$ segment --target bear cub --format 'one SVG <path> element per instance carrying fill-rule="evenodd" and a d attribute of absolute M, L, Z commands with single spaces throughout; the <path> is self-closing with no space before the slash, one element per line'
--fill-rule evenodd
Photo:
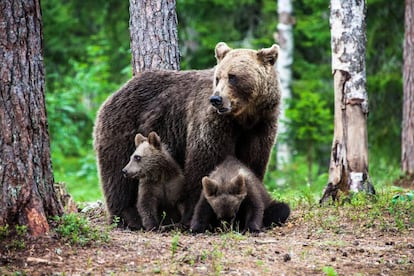
<path fill-rule="evenodd" d="M 148 231 L 157 229 L 160 225 L 162 216 L 165 215 L 174 222 L 181 219 L 183 209 L 178 202 L 178 200 L 182 193 L 184 182 L 184 177 L 181 169 L 177 163 L 172 157 L 165 144 L 161 142 L 160 138 L 156 132 L 150 132 L 147 138 L 139 133 L 135 136 L 135 143 L 136 149 L 130 158 L 129 163 L 121 170 L 125 177 L 139 180 L 137 207 L 138 212 L 141 217 L 143 226 Z"/>
<path fill-rule="evenodd" d="M 234 157 L 229 156 L 208 176 L 202 178 L 202 193 L 198 202 L 195 208 L 194 215 L 191 222 L 191 230 L 195 233 L 199 233 L 219 227 L 223 223 L 228 223 L 233 226 L 238 224 L 243 233 L 247 231 L 254 233 L 260 232 L 263 227 L 270 227 L 273 225 L 280 225 L 286 221 L 290 213 L 290 208 L 286 203 L 278 202 L 272 199 L 261 182 L 254 174 L 254 173 Z"/>

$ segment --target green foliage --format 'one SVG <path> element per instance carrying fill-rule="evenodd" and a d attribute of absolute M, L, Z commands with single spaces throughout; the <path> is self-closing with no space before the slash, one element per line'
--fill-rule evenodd
<path fill-rule="evenodd" d="M 46 82 L 46 101 L 48 113 L 49 130 L 51 141 L 51 152 L 54 170 L 55 181 L 63 181 L 67 183 L 69 192 L 73 195 L 76 201 L 89 201 L 98 199 L 102 197 L 99 186 L 92 143 L 92 131 L 97 109 L 107 96 L 118 88 L 131 75 L 129 67 L 130 55 L 129 51 L 128 12 L 128 2 L 110 1 L 99 0 L 86 3 L 82 1 L 73 1 L 65 2 L 54 0 L 47 0 L 42 2 L 45 50 Z"/>
<path fill-rule="evenodd" d="M 65 214 L 61 217 L 57 216 L 53 217 L 53 221 L 56 223 L 55 230 L 59 237 L 67 242 L 71 244 L 83 246 L 89 245 L 93 243 L 105 243 L 109 241 L 109 236 L 107 230 L 103 231 L 90 225 L 89 220 L 85 217 L 79 214 L 69 213 L 70 214 Z"/>
<path fill-rule="evenodd" d="M 26 247 L 26 241 L 28 233 L 28 229 L 26 225 L 15 225 L 14 227 L 10 227 L 8 224 L 4 224 L 6 225 L 0 226 L 0 247 L 5 247 L 3 248 L 13 250 L 18 250 L 25 249 Z"/>
<path fill-rule="evenodd" d="M 53 93 L 47 93 L 46 98 L 47 107 L 49 112 L 49 124 L 53 162 L 56 181 L 64 181 L 68 183 L 69 191 L 77 201 L 94 200 L 101 198 L 96 169 L 96 163 L 92 145 L 92 130 L 98 107 L 109 94 L 117 89 L 118 85 L 110 82 L 110 69 L 108 56 L 104 55 L 105 49 L 109 46 L 102 41 L 103 45 L 90 45 L 86 47 L 87 58 L 85 62 L 71 60 L 70 65 L 76 73 L 72 76 L 66 76 L 57 81 L 50 76 L 54 84 Z"/>
<path fill-rule="evenodd" d="M 326 274 L 324 275 L 331 276 L 337 276 L 338 274 L 335 269 L 334 267 L 330 266 L 324 266 L 322 269 L 322 271 Z"/>
<path fill-rule="evenodd" d="M 312 184 L 313 178 L 313 165 L 315 161 L 324 161 L 329 160 L 328 146 L 332 140 L 331 135 L 333 132 L 333 117 L 331 111 L 327 106 L 326 98 L 323 97 L 322 93 L 306 90 L 310 88 L 303 87 L 302 92 L 296 96 L 294 100 L 291 100 L 289 108 L 286 111 L 286 117 L 290 120 L 288 121 L 289 131 L 289 137 L 294 137 L 294 139 L 289 139 L 289 143 L 291 147 L 306 155 L 306 161 L 308 165 L 308 182 Z"/>
<path fill-rule="evenodd" d="M 404 232 L 414 227 L 414 201 L 410 200 L 393 200 L 394 196 L 399 193 L 399 189 L 391 186 L 377 188 L 377 193 L 375 197 L 362 193 L 352 194 L 340 201 L 332 203 L 333 205 L 320 207 L 316 202 L 313 204 L 302 201 L 290 202 L 299 212 L 303 212 L 304 221 L 305 223 L 322 231 L 329 230 L 338 233 L 345 231 L 362 232 L 366 232 L 368 228 L 375 228 L 384 231 Z M 349 221 L 350 225 L 359 226 L 354 229 L 344 229 L 342 225 L 344 221 Z"/>
<path fill-rule="evenodd" d="M 0 226 L 0 241 L 4 239 L 9 236 L 10 232 L 9 227 L 9 225 L 7 224 Z"/>
<path fill-rule="evenodd" d="M 179 244 L 180 233 L 178 231 L 177 234 L 176 232 L 172 238 L 171 243 L 171 253 L 173 257 L 177 251 Z"/>

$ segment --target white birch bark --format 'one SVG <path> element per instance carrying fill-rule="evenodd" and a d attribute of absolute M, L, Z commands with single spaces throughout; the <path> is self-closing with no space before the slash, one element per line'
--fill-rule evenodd
<path fill-rule="evenodd" d="M 338 191 L 346 193 L 350 191 L 357 192 L 365 190 L 370 193 L 376 193 L 369 179 L 368 170 L 368 160 L 367 127 L 366 121 L 368 113 L 368 100 L 366 88 L 365 52 L 366 45 L 365 24 L 366 4 L 365 0 L 331 0 L 331 13 L 330 17 L 331 29 L 332 63 L 332 68 L 334 79 L 335 108 L 334 121 L 334 135 L 333 139 L 328 184 L 321 199 L 321 203 L 331 197 L 336 200 Z"/>
<path fill-rule="evenodd" d="M 402 137 L 402 149 L 401 168 L 403 173 L 414 175 L 414 25 L 414 0 L 405 0 L 405 31 L 404 50 L 403 89 L 404 91 L 403 108 Z"/>
<path fill-rule="evenodd" d="M 280 79 L 282 95 L 282 100 L 281 111 L 278 128 L 279 135 L 283 137 L 287 132 L 287 120 L 286 116 L 287 102 L 291 97 L 291 89 L 292 75 L 291 68 L 293 61 L 293 48 L 294 46 L 293 31 L 292 31 L 295 20 L 292 16 L 293 8 L 291 0 L 278 0 L 277 5 L 277 9 L 279 18 L 279 22 L 277 26 L 277 33 L 275 33 L 275 40 L 279 45 L 280 47 L 278 59 L 276 65 L 276 70 L 278 71 Z M 282 166 L 291 160 L 290 150 L 284 138 L 277 140 L 277 165 Z"/>

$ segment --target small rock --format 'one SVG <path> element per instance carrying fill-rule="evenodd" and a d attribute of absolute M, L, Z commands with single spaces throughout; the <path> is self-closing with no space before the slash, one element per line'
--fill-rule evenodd
<path fill-rule="evenodd" d="M 287 253 L 288 254 L 284 254 L 283 257 L 284 262 L 290 261 L 291 260 L 291 256 Z"/>
<path fill-rule="evenodd" d="M 331 256 L 331 261 L 334 262 L 336 261 L 336 257 L 334 255 L 332 258 Z"/>
<path fill-rule="evenodd" d="M 385 245 L 394 245 L 396 244 L 392 241 L 387 241 L 386 240 Z"/>

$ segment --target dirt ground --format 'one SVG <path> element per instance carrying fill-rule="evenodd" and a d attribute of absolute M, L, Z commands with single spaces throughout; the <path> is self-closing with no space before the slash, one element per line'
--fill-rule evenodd
<path fill-rule="evenodd" d="M 148 233 L 117 229 L 109 230 L 110 241 L 97 243 L 85 247 L 70 245 L 52 235 L 45 237 L 28 239 L 25 243 L 24 249 L 7 250 L 5 244 L 0 244 L 0 275 L 150 275 L 154 274 L 169 275 L 391 275 L 414 275 L 414 228 L 397 229 L 386 222 L 391 219 L 383 215 L 381 222 L 362 217 L 353 218 L 334 207 L 325 208 L 325 211 L 312 211 L 298 207 L 284 226 L 275 228 L 257 236 L 239 234 L 234 232 L 192 235 L 178 232 L 158 233 Z M 109 231 L 101 211 L 87 212 L 92 224 L 102 231 Z"/>

